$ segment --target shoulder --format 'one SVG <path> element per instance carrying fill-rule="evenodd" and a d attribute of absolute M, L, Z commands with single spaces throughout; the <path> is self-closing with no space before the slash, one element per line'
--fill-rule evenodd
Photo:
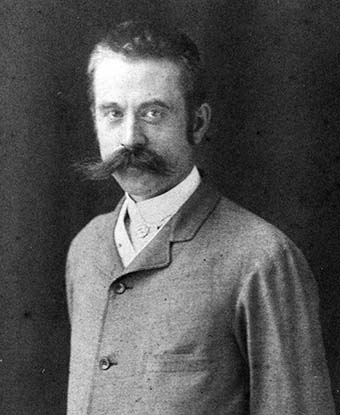
<path fill-rule="evenodd" d="M 116 210 L 115 211 L 104 214 L 99 215 L 92 219 L 75 237 L 72 241 L 69 250 L 69 258 L 73 256 L 77 256 L 77 257 L 86 255 L 86 251 L 87 252 L 91 251 L 95 247 L 110 240 L 113 234 L 113 230 L 117 215 Z"/>
<path fill-rule="evenodd" d="M 293 262 L 305 269 L 309 268 L 302 253 L 292 240 L 279 229 L 262 218 L 225 197 L 221 197 L 214 210 L 207 221 L 208 232 L 212 241 L 212 248 L 222 249 L 225 256 L 240 264 L 244 270 L 258 268 L 270 268 L 278 264 Z"/>
<path fill-rule="evenodd" d="M 221 197 L 209 219 L 210 227 L 212 231 L 210 249 L 215 258 L 221 258 L 220 266 L 224 268 L 220 270 L 219 283 L 223 286 L 227 286 L 237 300 L 247 301 L 258 294 L 262 300 L 276 297 L 275 301 L 279 302 L 281 297 L 287 299 L 295 293 L 296 298 L 302 298 L 308 293 L 311 303 L 318 305 L 318 292 L 317 285 L 309 266 L 302 252 L 291 239 L 276 227 L 253 213 L 226 198 Z"/>
<path fill-rule="evenodd" d="M 311 271 L 303 253 L 289 237 L 276 227 L 260 217 L 226 198 L 222 197 L 215 213 L 220 216 L 220 220 L 224 217 L 222 228 L 228 233 L 227 240 L 229 245 L 233 247 L 234 255 L 242 265 L 247 274 L 260 274 L 266 275 L 270 278 L 274 275 L 280 274 L 283 279 L 307 279 L 314 285 L 314 279 L 312 276 Z"/>
<path fill-rule="evenodd" d="M 220 233 L 229 240 L 233 240 L 241 246 L 254 248 L 261 247 L 260 249 L 275 250 L 278 245 L 287 246 L 292 244 L 289 238 L 281 231 L 276 227 L 257 215 L 242 207 L 236 203 L 222 195 L 211 217 L 211 222 L 215 227 L 216 232 Z"/>

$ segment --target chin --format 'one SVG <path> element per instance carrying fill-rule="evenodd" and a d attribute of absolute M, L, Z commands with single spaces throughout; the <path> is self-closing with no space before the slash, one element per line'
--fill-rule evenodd
<path fill-rule="evenodd" d="M 121 186 L 128 185 L 133 185 L 131 186 L 138 185 L 145 185 L 150 182 L 156 181 L 160 177 L 158 174 L 152 173 L 134 167 L 130 167 L 122 171 L 118 171 L 113 174 L 114 177 Z"/>
<path fill-rule="evenodd" d="M 165 192 L 170 189 L 173 185 L 174 178 L 169 176 L 165 177 L 157 174 L 148 172 L 135 168 L 129 168 L 123 172 L 117 173 L 114 174 L 114 177 L 122 189 L 126 192 L 131 195 L 137 196 L 143 199 L 149 198 L 160 194 Z"/>
<path fill-rule="evenodd" d="M 157 183 L 162 181 L 159 175 L 141 170 L 137 168 L 129 168 L 123 172 L 115 173 L 114 177 L 123 190 L 129 193 L 133 194 L 137 194 L 142 193 L 157 186 Z"/>

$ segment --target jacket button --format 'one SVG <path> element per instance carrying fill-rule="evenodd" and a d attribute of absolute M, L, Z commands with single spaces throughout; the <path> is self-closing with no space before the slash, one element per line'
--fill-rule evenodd
<path fill-rule="evenodd" d="M 102 357 L 99 362 L 99 366 L 100 370 L 104 370 L 102 371 L 108 370 L 111 366 L 116 365 L 119 363 L 114 359 L 110 357 Z"/>
<path fill-rule="evenodd" d="M 116 294 L 123 294 L 125 292 L 126 288 L 125 284 L 123 282 L 119 282 L 115 284 L 114 285 L 113 289 Z"/>

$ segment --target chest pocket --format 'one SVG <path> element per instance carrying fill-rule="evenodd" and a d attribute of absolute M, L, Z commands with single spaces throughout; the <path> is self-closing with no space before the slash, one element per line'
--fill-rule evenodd
<path fill-rule="evenodd" d="M 207 369 L 212 363 L 209 359 L 200 357 L 192 354 L 182 354 L 162 353 L 164 354 L 152 355 L 145 355 L 145 368 L 147 372 L 192 372 L 203 371 Z"/>

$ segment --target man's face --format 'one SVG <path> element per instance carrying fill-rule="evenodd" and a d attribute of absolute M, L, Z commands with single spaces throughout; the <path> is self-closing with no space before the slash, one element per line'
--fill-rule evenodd
<path fill-rule="evenodd" d="M 193 155 L 192 148 L 187 138 L 187 118 L 184 99 L 179 80 L 180 70 L 177 65 L 165 59 L 140 59 L 132 60 L 118 54 L 107 51 L 97 63 L 94 75 L 94 119 L 101 156 L 104 161 L 108 159 L 121 149 L 136 146 L 143 146 L 163 157 L 169 168 L 169 174 L 163 174 L 134 166 L 115 170 L 113 175 L 121 187 L 137 200 L 145 199 L 163 193 L 181 181 L 191 171 L 193 164 Z"/>

